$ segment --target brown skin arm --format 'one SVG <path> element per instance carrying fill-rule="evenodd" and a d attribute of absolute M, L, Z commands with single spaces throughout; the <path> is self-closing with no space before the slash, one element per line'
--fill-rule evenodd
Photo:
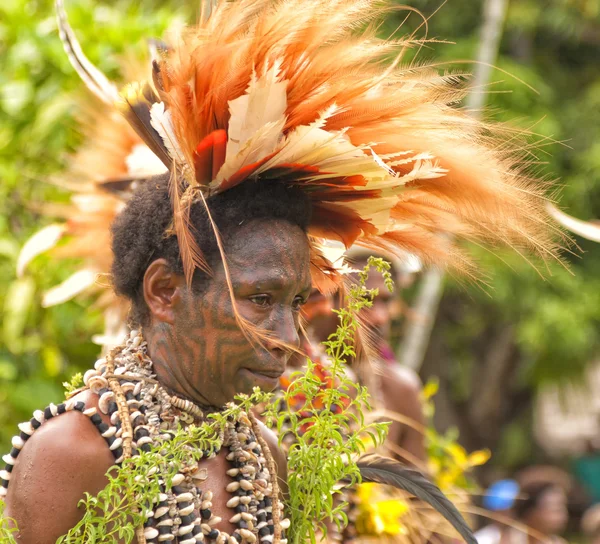
<path fill-rule="evenodd" d="M 78 412 L 69 412 L 44 423 L 27 442 L 19 455 L 14 468 L 6 500 L 6 517 L 15 519 L 18 528 L 17 541 L 21 544 L 54 544 L 59 537 L 67 533 L 83 517 L 83 510 L 77 506 L 86 491 L 96 496 L 107 484 L 106 472 L 114 464 L 114 459 L 104 440 L 87 417 Z"/>
<path fill-rule="evenodd" d="M 384 370 L 384 374 L 381 381 L 386 410 L 395 412 L 415 422 L 419 427 L 426 424 L 420 397 L 421 385 L 417 375 L 397 366 L 387 365 Z M 391 444 L 393 456 L 398 459 L 423 468 L 421 465 L 426 461 L 426 454 L 424 436 L 421 431 L 401 422 L 393 422 L 389 431 L 388 440 Z"/>

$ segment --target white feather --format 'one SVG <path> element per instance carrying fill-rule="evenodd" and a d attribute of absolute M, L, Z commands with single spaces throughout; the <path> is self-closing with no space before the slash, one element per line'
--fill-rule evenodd
<path fill-rule="evenodd" d="M 42 302 L 42 307 L 49 307 L 64 303 L 92 286 L 95 282 L 98 272 L 91 269 L 82 269 L 73 274 L 59 285 L 47 291 L 44 295 Z"/>
<path fill-rule="evenodd" d="M 548 202 L 547 209 L 550 215 L 563 226 L 575 234 L 591 241 L 600 242 L 600 225 L 580 220 L 566 214 Z"/>
<path fill-rule="evenodd" d="M 165 109 L 165 104 L 162 102 L 157 102 L 152 105 L 150 112 L 150 121 L 152 126 L 160 135 L 168 151 L 170 156 L 177 164 L 181 165 L 185 164 L 185 158 L 175 134 L 170 111 Z"/>
<path fill-rule="evenodd" d="M 278 148 L 283 137 L 283 130 L 286 118 L 285 114 L 287 106 L 287 81 L 279 81 L 279 69 L 280 63 L 276 63 L 259 77 L 253 74 L 246 93 L 238 98 L 229 102 L 230 118 L 228 128 L 228 138 L 225 162 L 217 176 L 217 183 L 227 178 L 244 166 L 251 164 L 272 153 Z"/>
<path fill-rule="evenodd" d="M 146 176 L 152 176 L 164 173 L 167 169 L 160 159 L 143 143 L 139 143 L 133 147 L 132 151 L 125 159 L 128 174 L 141 177 Z"/>
<path fill-rule="evenodd" d="M 37 256 L 53 248 L 63 236 L 66 230 L 66 225 L 56 224 L 52 224 L 43 228 L 30 237 L 24 245 L 18 257 L 16 269 L 17 276 L 21 277 L 29 263 Z"/>

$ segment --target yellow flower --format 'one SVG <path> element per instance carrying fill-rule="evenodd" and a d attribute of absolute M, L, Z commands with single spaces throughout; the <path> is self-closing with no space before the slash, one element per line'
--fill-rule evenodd
<path fill-rule="evenodd" d="M 382 535 L 380 534 L 397 535 L 405 530 L 401 522 L 402 517 L 408 510 L 408 506 L 403 500 L 386 498 L 385 488 L 377 484 L 368 483 L 357 486 L 356 495 L 359 510 L 359 514 L 357 518 L 356 525 L 359 534 Z"/>
<path fill-rule="evenodd" d="M 477 450 L 471 453 L 468 458 L 468 462 L 471 467 L 483 465 L 491 458 L 491 454 L 490 450 L 484 449 L 486 450 Z"/>

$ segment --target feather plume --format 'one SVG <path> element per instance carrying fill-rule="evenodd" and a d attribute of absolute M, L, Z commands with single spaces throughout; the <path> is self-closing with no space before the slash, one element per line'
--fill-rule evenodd
<path fill-rule="evenodd" d="M 116 86 L 109 81 L 85 56 L 77 39 L 69 24 L 62 0 L 56 0 L 55 5 L 60 38 L 71 64 L 91 92 L 95 94 L 99 99 L 107 104 L 112 105 L 118 98 L 118 92 Z"/>
<path fill-rule="evenodd" d="M 154 102 L 150 108 L 150 124 L 160 136 L 170 158 L 174 161 L 176 165 L 185 165 L 185 158 L 182 152 L 174 132 L 171 117 L 171 112 L 165 109 L 165 104 L 162 102 Z"/>
<path fill-rule="evenodd" d="M 191 285 L 195 269 L 197 268 L 203 271 L 210 276 L 212 272 L 210 267 L 197 243 L 195 235 L 195 230 L 190 221 L 190 209 L 193 202 L 192 189 L 182 190 L 181 185 L 176 176 L 172 175 L 169 185 L 171 202 L 173 206 L 173 224 L 180 251 L 184 273 L 188 286 Z"/>
<path fill-rule="evenodd" d="M 28 239 L 21 250 L 18 257 L 16 269 L 18 278 L 22 276 L 26 268 L 33 259 L 39 255 L 55 247 L 64 235 L 66 230 L 66 226 L 59 224 L 51 224 L 41 229 Z"/>
<path fill-rule="evenodd" d="M 596 242 L 600 242 L 600 224 L 596 222 L 588 222 L 577 219 L 563 212 L 549 202 L 547 206 L 548 211 L 553 218 L 564 227 L 573 233 L 588 240 Z"/>
<path fill-rule="evenodd" d="M 453 504 L 442 492 L 438 487 L 422 475 L 419 471 L 408 468 L 398 461 L 375 454 L 368 454 L 358 460 L 357 464 L 363 481 L 389 485 L 405 491 L 430 505 L 438 512 L 451 524 L 467 543 L 472 544 L 477 543 L 472 531 L 460 513 Z"/>
<path fill-rule="evenodd" d="M 285 124 L 285 113 L 287 104 L 286 95 L 287 81 L 279 81 L 280 63 L 276 63 L 259 77 L 253 73 L 246 93 L 238 98 L 229 102 L 230 117 L 228 127 L 228 137 L 225 163 L 219 172 L 216 180 L 217 184 L 221 181 L 226 179 L 243 167 L 256 161 L 276 151 L 279 143 L 283 136 L 283 128 Z"/>
<path fill-rule="evenodd" d="M 147 172 L 138 165 L 158 166 L 140 158 L 150 150 L 173 175 L 174 229 L 177 233 L 189 278 L 195 267 L 206 267 L 188 219 L 191 202 L 226 190 L 247 179 L 270 180 L 299 187 L 309 195 L 314 207 L 308 234 L 316 238 L 333 240 L 399 255 L 408 250 L 427 264 L 452 268 L 473 276 L 476 268 L 460 241 L 508 245 L 523 253 L 532 253 L 544 259 L 557 257 L 558 249 L 545 207 L 544 185 L 522 169 L 525 133 L 473 119 L 455 105 L 469 92 L 463 76 L 440 74 L 436 67 L 417 62 L 402 66 L 402 55 L 417 42 L 376 38 L 377 21 L 389 9 L 378 0 L 241 0 L 219 3 L 194 27 L 179 30 L 168 39 L 169 47 L 158 42 L 144 77 L 154 82 L 125 88 L 119 107 L 134 131 L 102 110 L 79 163 L 88 193 L 107 196 L 102 184 L 123 202 L 127 197 L 128 179 L 143 179 Z M 66 20 L 61 0 L 57 1 L 57 11 L 66 49 L 86 83 L 105 103 L 113 88 L 85 59 Z M 312 250 L 313 281 L 327 291 L 343 279 L 332 271 L 318 250 Z M 76 224 L 98 235 L 101 222 L 81 221 L 81 209 L 75 205 Z M 85 252 L 83 230 L 78 230 L 79 241 L 69 249 Z M 110 252 L 102 251 L 103 266 L 110 262 Z M 395 54 L 393 64 L 384 62 Z"/>
<path fill-rule="evenodd" d="M 140 84 L 129 84 L 121 94 L 121 99 L 116 103 L 119 110 L 145 144 L 151 149 L 167 168 L 171 168 L 174 159 L 169 154 L 169 150 L 158 131 L 153 127 L 151 112 L 153 106 L 159 102 L 158 98 L 147 82 Z M 174 141 L 171 145 L 175 145 Z"/>
<path fill-rule="evenodd" d="M 88 269 L 83 269 L 76 272 L 60 284 L 45 293 L 42 302 L 42 307 L 49 307 L 64 303 L 82 292 L 86 290 L 94 284 L 97 276 L 97 271 Z"/>

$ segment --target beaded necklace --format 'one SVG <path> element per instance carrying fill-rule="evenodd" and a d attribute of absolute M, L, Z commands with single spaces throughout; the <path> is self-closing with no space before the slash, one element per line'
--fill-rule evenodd
<path fill-rule="evenodd" d="M 144 525 L 137 532 L 138 543 L 194 544 L 198 542 L 210 544 L 287 544 L 285 533 L 291 521 L 283 518 L 283 504 L 279 501 L 276 468 L 268 446 L 262 437 L 253 413 L 240 411 L 238 418 L 229 420 L 219 436 L 219 450 L 202 452 L 204 458 L 213 458 L 222 447 L 228 448 L 226 459 L 233 465 L 226 473 L 232 480 L 225 488 L 232 495 L 226 506 L 233 510 L 229 522 L 237 527 L 231 535 L 215 528 L 222 520 L 211 512 L 213 492 L 200 489 L 207 476 L 206 469 L 200 466 L 196 449 L 174 476 L 169 490 L 164 484 Z M 20 435 L 13 437 L 11 452 L 3 457 L 7 467 L 0 472 L 0 497 L 6 494 L 15 462 L 26 441 L 45 421 L 71 410 L 80 411 L 90 419 L 106 442 L 118 466 L 125 459 L 142 451 L 148 451 L 173 438 L 178 429 L 206 421 L 205 411 L 191 401 L 169 394 L 155 378 L 147 351 L 147 345 L 139 331 L 132 331 L 124 344 L 96 362 L 94 367 L 84 374 L 84 386 L 99 396 L 98 409 L 109 418 L 110 424 L 105 423 L 95 407 L 86 408 L 85 403 L 71 399 L 59 405 L 50 404 L 45 410 L 36 410 L 31 420 L 19 425 Z M 185 444 L 181 448 L 193 449 L 193 445 Z"/>

